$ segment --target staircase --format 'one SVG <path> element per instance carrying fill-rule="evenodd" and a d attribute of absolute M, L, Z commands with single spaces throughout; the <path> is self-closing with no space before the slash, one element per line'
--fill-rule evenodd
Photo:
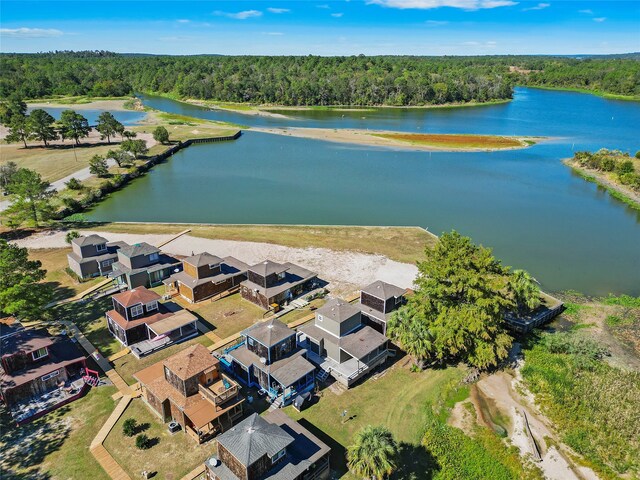
<path fill-rule="evenodd" d="M 320 369 L 316 375 L 316 379 L 321 382 L 325 382 L 328 377 L 330 373 L 330 371 L 328 370 Z"/>

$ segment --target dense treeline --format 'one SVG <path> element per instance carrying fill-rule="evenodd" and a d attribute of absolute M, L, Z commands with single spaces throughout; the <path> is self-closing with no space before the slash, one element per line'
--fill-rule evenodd
<path fill-rule="evenodd" d="M 581 166 L 602 172 L 615 174 L 614 179 L 618 182 L 631 188 L 636 191 L 640 192 L 640 172 L 636 171 L 636 168 L 628 153 L 615 150 L 601 149 L 594 153 L 585 151 L 579 151 L 574 154 L 574 160 Z M 640 159 L 640 150 L 636 154 L 636 158 Z"/>
<path fill-rule="evenodd" d="M 511 98 L 513 85 L 520 84 L 583 88 L 624 95 L 640 95 L 640 62 L 632 59 L 578 59 L 546 57 L 417 57 L 395 56 L 307 57 L 221 56 L 143 56 L 121 55 L 101 52 L 59 52 L 39 54 L 4 54 L 0 56 L 0 97 L 37 98 L 58 95 L 122 96 L 137 91 L 154 92 L 184 97 L 232 102 L 291 105 L 419 105 L 477 101 L 481 102 Z"/>

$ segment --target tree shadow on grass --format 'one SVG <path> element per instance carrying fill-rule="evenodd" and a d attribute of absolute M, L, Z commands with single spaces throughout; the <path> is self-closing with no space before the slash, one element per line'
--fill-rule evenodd
<path fill-rule="evenodd" d="M 2 453 L 0 460 L 0 476 L 3 480 L 28 478 L 49 479 L 50 475 L 40 469 L 46 457 L 53 452 L 59 450 L 69 436 L 71 429 L 70 424 L 62 417 L 71 410 L 68 406 L 64 406 L 31 423 L 18 427 L 14 423 L 12 418 L 4 407 L 0 408 L 0 449 Z"/>
<path fill-rule="evenodd" d="M 138 424 L 135 430 L 135 434 L 139 434 L 144 432 L 148 430 L 150 427 L 150 423 L 146 422 L 144 423 Z"/>
<path fill-rule="evenodd" d="M 423 446 L 400 442 L 398 454 L 398 469 L 389 477 L 393 480 L 427 480 L 433 478 L 439 469 L 437 462 L 428 450 Z"/>
<path fill-rule="evenodd" d="M 56 301 L 72 297 L 77 293 L 73 289 L 67 286 L 62 286 L 62 284 L 58 282 L 52 281 L 54 282 L 44 282 L 44 285 L 48 286 L 52 289 L 53 293 L 52 297 L 52 301 Z"/>

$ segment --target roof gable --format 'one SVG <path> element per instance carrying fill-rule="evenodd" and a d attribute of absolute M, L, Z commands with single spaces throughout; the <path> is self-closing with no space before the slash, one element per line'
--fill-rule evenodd
<path fill-rule="evenodd" d="M 362 289 L 362 292 L 383 300 L 387 300 L 394 297 L 399 297 L 405 294 L 406 290 L 391 284 L 379 280 L 374 282 L 366 287 Z"/>
<path fill-rule="evenodd" d="M 193 266 L 198 267 L 206 265 L 216 265 L 221 263 L 224 260 L 207 252 L 203 252 L 184 259 L 183 262 L 189 264 Z"/>
<path fill-rule="evenodd" d="M 222 446 L 247 468 L 265 455 L 272 457 L 292 443 L 295 439 L 279 426 L 268 422 L 256 413 L 254 414 L 217 437 L 218 444 Z"/>
<path fill-rule="evenodd" d="M 270 347 L 279 343 L 283 340 L 292 336 L 295 335 L 295 332 L 278 319 L 272 319 L 265 322 L 260 322 L 243 331 L 243 334 L 256 340 L 265 346 Z"/>
<path fill-rule="evenodd" d="M 354 316 L 360 314 L 360 310 L 356 306 L 338 298 L 327 300 L 327 303 L 316 311 L 316 314 L 329 318 L 339 323 L 341 323 Z"/>
<path fill-rule="evenodd" d="M 106 239 L 96 234 L 92 234 L 87 236 L 81 236 L 73 239 L 71 242 L 79 246 L 98 245 L 107 243 Z"/>
<path fill-rule="evenodd" d="M 259 263 L 249 267 L 249 270 L 263 277 L 266 277 L 273 274 L 278 274 L 284 272 L 288 270 L 288 266 L 271 261 L 267 259 L 266 261 Z"/>
<path fill-rule="evenodd" d="M 208 349 L 200 344 L 196 344 L 166 359 L 162 364 L 166 367 L 181 380 L 186 380 L 194 376 L 218 365 L 219 361 L 212 356 Z"/>
<path fill-rule="evenodd" d="M 125 307 L 130 307 L 141 303 L 146 304 L 154 301 L 158 301 L 162 298 L 158 294 L 142 286 L 117 294 L 112 297 L 120 304 Z"/>
<path fill-rule="evenodd" d="M 118 250 L 118 253 L 130 258 L 143 255 L 149 255 L 154 253 L 158 253 L 161 251 L 159 249 L 145 242 L 141 242 L 136 244 L 124 246 Z"/>

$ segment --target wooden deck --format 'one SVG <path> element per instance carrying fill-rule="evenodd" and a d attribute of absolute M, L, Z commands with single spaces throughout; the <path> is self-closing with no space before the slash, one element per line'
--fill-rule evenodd
<path fill-rule="evenodd" d="M 112 480 L 131 480 L 131 478 L 122 468 L 109 453 L 104 446 L 102 444 L 91 448 L 91 452 L 101 466 Z"/>

